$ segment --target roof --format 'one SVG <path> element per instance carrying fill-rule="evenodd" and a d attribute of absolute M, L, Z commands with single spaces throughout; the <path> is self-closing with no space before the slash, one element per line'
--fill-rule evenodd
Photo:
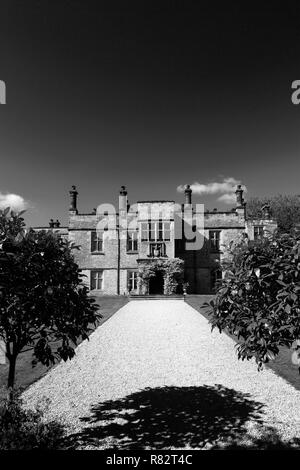
<path fill-rule="evenodd" d="M 137 201 L 137 203 L 175 203 L 175 201 L 173 200 L 146 200 L 142 201 Z"/>

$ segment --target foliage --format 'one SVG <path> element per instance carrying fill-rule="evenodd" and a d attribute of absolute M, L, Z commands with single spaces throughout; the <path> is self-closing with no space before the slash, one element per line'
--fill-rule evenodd
<path fill-rule="evenodd" d="M 139 273 L 140 287 L 143 289 L 148 282 L 150 278 L 155 276 L 158 271 L 162 271 L 164 278 L 164 295 L 171 295 L 177 292 L 178 288 L 182 285 L 183 281 L 183 271 L 184 261 L 178 258 L 174 258 L 172 259 L 165 260 L 158 259 L 153 262 L 145 263 L 139 267 Z"/>
<path fill-rule="evenodd" d="M 292 346 L 293 342 L 300 338 L 300 239 L 299 234 L 279 234 L 270 239 L 264 239 L 256 243 L 244 243 L 234 248 L 230 265 L 228 265 L 226 273 L 217 292 L 216 299 L 210 302 L 212 309 L 212 328 L 218 328 L 220 332 L 225 330 L 238 337 L 238 357 L 244 360 L 254 357 L 259 366 L 275 358 L 279 351 L 279 346 Z"/>
<path fill-rule="evenodd" d="M 279 230 L 282 232 L 291 232 L 296 226 L 300 224 L 300 197 L 297 195 L 279 195 L 268 198 L 252 198 L 247 201 L 247 218 L 261 218 L 262 214 L 261 207 L 264 205 L 269 203 L 272 215 L 277 221 Z"/>
<path fill-rule="evenodd" d="M 27 410 L 22 407 L 22 401 L 16 393 L 10 396 L 4 396 L 0 398 L 0 450 L 32 450 L 36 449 L 45 450 L 58 449 L 62 448 L 63 426 L 56 422 L 43 422 L 43 413 L 41 409 L 35 411 Z"/>
<path fill-rule="evenodd" d="M 176 293 L 179 285 L 183 283 L 183 271 L 184 261 L 175 257 L 174 259 L 168 260 L 165 266 L 164 289 L 164 294 L 169 295 Z"/>
<path fill-rule="evenodd" d="M 3 210 L 0 214 L 0 227 L 8 227 L 7 232 L 2 235 L 4 241 L 2 245 L 1 254 L 4 261 L 0 265 L 0 336 L 6 344 L 6 354 L 10 364 L 8 386 L 13 386 L 15 365 L 18 354 L 28 346 L 34 349 L 35 360 L 41 362 L 47 366 L 59 359 L 66 360 L 73 357 L 75 353 L 74 348 L 79 338 L 86 339 L 90 330 L 90 325 L 95 323 L 99 317 L 94 300 L 88 296 L 88 289 L 82 284 L 82 276 L 78 267 L 73 258 L 72 251 L 75 247 L 66 240 L 51 231 L 37 231 L 30 230 L 24 234 L 22 219 Z M 53 342 L 60 342 L 54 351 Z M 9 224 L 2 219 L 13 218 Z"/>
<path fill-rule="evenodd" d="M 8 208 L 5 209 L 0 211 L 0 243 L 12 241 L 16 240 L 20 240 L 24 232 L 25 225 L 24 220 L 21 216 L 25 211 L 22 211 L 18 213 Z"/>

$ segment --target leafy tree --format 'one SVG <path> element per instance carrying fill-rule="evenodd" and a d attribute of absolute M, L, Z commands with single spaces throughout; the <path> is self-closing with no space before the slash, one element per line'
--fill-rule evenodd
<path fill-rule="evenodd" d="M 208 304 L 212 307 L 211 317 L 212 328 L 218 328 L 220 332 L 225 330 L 238 337 L 238 357 L 243 360 L 254 357 L 260 369 L 264 363 L 275 358 L 279 351 L 279 346 L 291 347 L 295 340 L 300 339 L 300 234 L 279 234 L 270 239 L 264 239 L 256 243 L 243 243 L 233 249 L 231 262 L 219 287 L 215 299 Z"/>
<path fill-rule="evenodd" d="M 74 349 L 79 339 L 85 340 L 91 330 L 91 324 L 95 324 L 100 316 L 97 312 L 98 308 L 93 299 L 88 296 L 88 289 L 82 284 L 82 276 L 78 267 L 73 258 L 72 249 L 77 248 L 66 240 L 51 231 L 24 231 L 24 222 L 21 216 L 9 210 L 0 211 L 0 239 L 2 239 L 0 271 L 0 338 L 4 340 L 6 347 L 6 353 L 9 363 L 8 387 L 13 387 L 14 383 L 16 360 L 18 355 L 26 349 L 32 348 L 34 353 L 35 361 L 39 361 L 47 366 L 59 359 L 66 360 L 73 357 L 75 353 Z M 58 342 L 59 346 L 54 346 L 54 342 Z"/>
<path fill-rule="evenodd" d="M 250 218 L 262 218 L 262 213 L 261 209 L 263 205 L 268 204 L 270 205 L 272 216 L 277 219 L 279 231 L 289 233 L 300 224 L 300 195 L 278 195 L 268 198 L 257 198 L 257 197 L 249 199 L 247 203 L 247 216 Z"/>

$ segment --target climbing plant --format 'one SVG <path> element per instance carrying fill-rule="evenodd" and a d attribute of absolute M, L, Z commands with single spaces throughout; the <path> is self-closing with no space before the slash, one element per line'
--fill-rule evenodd
<path fill-rule="evenodd" d="M 141 293 L 146 293 L 148 284 L 150 279 L 156 275 L 159 270 L 163 273 L 164 283 L 164 295 L 171 295 L 177 292 L 179 287 L 182 286 L 184 279 L 183 280 L 184 266 L 184 261 L 178 258 L 174 258 L 169 260 L 165 260 L 155 259 L 155 261 L 149 260 L 151 261 L 140 265 L 138 273 L 139 277 L 139 287 Z"/>

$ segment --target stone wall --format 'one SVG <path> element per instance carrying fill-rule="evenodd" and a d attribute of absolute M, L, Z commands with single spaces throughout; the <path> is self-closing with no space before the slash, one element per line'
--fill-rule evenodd
<path fill-rule="evenodd" d="M 198 294 L 211 292 L 211 275 L 214 270 L 218 270 L 228 255 L 228 248 L 231 242 L 246 234 L 251 241 L 254 237 L 254 226 L 259 225 L 264 227 L 266 234 L 275 230 L 277 226 L 276 221 L 270 219 L 260 220 L 245 220 L 245 205 L 239 205 L 235 210 L 224 212 L 217 211 L 207 212 L 198 217 L 202 207 L 190 204 L 182 205 L 175 205 L 174 201 L 141 201 L 128 209 L 133 218 L 138 213 L 138 229 L 142 221 L 147 221 L 150 216 L 157 220 L 171 221 L 171 241 L 164 241 L 168 260 L 175 257 L 184 259 L 185 271 L 185 279 L 189 284 L 188 292 Z M 122 195 L 122 208 L 118 217 L 111 205 L 101 205 L 90 214 L 79 214 L 77 210 L 69 210 L 69 227 L 60 229 L 63 236 L 68 236 L 69 240 L 80 246 L 79 250 L 74 251 L 75 259 L 86 276 L 83 281 L 90 287 L 91 275 L 91 270 L 96 269 L 103 270 L 103 292 L 98 292 L 105 294 L 128 294 L 127 287 L 128 270 L 138 270 L 138 262 L 149 259 L 149 242 L 138 240 L 138 252 L 127 252 L 127 231 L 122 226 L 122 217 L 126 215 L 127 195 Z M 204 221 L 202 232 L 203 246 L 199 249 L 189 250 L 183 239 L 175 239 L 178 234 L 183 233 L 183 213 L 176 215 L 178 208 L 185 211 L 185 220 L 189 221 L 190 227 L 197 225 L 197 220 Z M 103 253 L 91 253 L 91 231 L 106 226 L 104 234 L 104 248 Z M 210 230 L 220 230 L 220 249 L 217 253 L 210 248 L 209 237 Z M 116 230 L 116 219 L 120 222 L 120 231 Z"/>

